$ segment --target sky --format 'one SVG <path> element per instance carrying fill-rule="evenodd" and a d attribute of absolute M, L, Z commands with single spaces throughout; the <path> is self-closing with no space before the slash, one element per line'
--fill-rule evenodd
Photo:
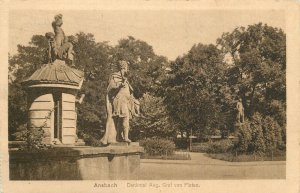
<path fill-rule="evenodd" d="M 36 10 L 14 10 L 9 12 L 9 50 L 10 54 L 17 54 L 17 44 L 27 45 L 33 35 L 43 35 L 47 32 L 53 31 L 51 24 L 55 15 L 59 13 L 63 14 L 63 21 L 64 23 L 62 27 L 66 35 L 73 35 L 79 32 L 91 33 L 94 35 L 97 42 L 106 41 L 111 45 L 116 45 L 120 39 L 129 36 L 145 41 L 152 46 L 156 54 L 165 56 L 172 60 L 188 52 L 193 45 L 198 43 L 209 44 L 215 44 L 217 38 L 221 37 L 223 32 L 231 32 L 235 28 L 241 26 L 246 26 L 260 22 L 265 23 L 271 26 L 281 28 L 285 31 L 285 15 L 283 11 L 277 10 L 180 10 L 85 10 L 87 11 L 45 10 L 40 11 Z"/>

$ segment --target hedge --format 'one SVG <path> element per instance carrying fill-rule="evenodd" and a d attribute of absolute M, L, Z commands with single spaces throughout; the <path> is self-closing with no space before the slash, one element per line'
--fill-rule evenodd
<path fill-rule="evenodd" d="M 170 140 L 155 138 L 149 138 L 151 139 L 147 139 L 139 141 L 141 146 L 144 147 L 145 153 L 149 155 L 155 156 L 156 155 L 162 156 L 163 155 L 172 155 L 174 154 L 175 146 L 174 142 Z"/>

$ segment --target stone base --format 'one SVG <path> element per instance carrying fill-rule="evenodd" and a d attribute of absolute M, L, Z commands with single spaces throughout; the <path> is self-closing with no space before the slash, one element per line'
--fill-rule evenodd
<path fill-rule="evenodd" d="M 85 144 L 86 143 L 82 140 L 84 139 L 78 139 L 75 144 L 75 146 L 84 146 Z"/>
<path fill-rule="evenodd" d="M 38 152 L 19 151 L 11 150 L 9 153 L 10 160 L 9 164 L 10 174 L 10 180 L 137 180 L 139 177 L 140 159 L 140 155 L 143 151 L 143 148 L 138 146 L 110 146 L 104 147 L 75 146 L 55 147 L 51 149 Z"/>
<path fill-rule="evenodd" d="M 244 123 L 235 123 L 234 128 L 234 136 L 237 136 L 239 132 L 244 125 Z"/>
<path fill-rule="evenodd" d="M 235 123 L 235 127 L 240 127 L 245 124 L 241 122 L 237 123 Z"/>
<path fill-rule="evenodd" d="M 139 146 L 139 142 L 118 142 L 116 143 L 112 143 L 108 145 L 110 146 Z"/>
<path fill-rule="evenodd" d="M 77 141 L 75 141 L 75 144 L 63 144 L 59 139 L 55 138 L 53 141 L 53 144 L 51 145 L 60 146 L 64 145 L 71 146 L 75 146 L 73 145 L 78 146 L 84 146 L 85 145 L 85 141 L 84 143 L 83 139 L 77 139 Z"/>
<path fill-rule="evenodd" d="M 53 145 L 61 145 L 62 144 L 60 140 L 56 138 L 53 140 Z"/>

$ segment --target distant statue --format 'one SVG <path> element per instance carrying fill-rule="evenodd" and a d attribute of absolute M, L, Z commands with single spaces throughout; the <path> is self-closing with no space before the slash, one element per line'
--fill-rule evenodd
<path fill-rule="evenodd" d="M 139 116 L 139 102 L 134 98 L 132 94 L 133 90 L 126 77 L 128 70 L 128 65 L 126 61 L 120 61 L 118 64 L 118 71 L 111 74 L 107 90 L 106 100 L 107 116 L 106 129 L 105 134 L 101 141 L 104 144 L 120 142 L 132 142 L 129 138 L 129 121 L 132 116 Z"/>
<path fill-rule="evenodd" d="M 239 99 L 236 105 L 237 113 L 237 122 L 239 123 L 243 123 L 244 121 L 244 108 L 242 102 L 242 101 L 243 100 Z"/>
<path fill-rule="evenodd" d="M 49 62 L 52 62 L 58 59 L 66 61 L 66 63 L 73 63 L 73 53 L 74 55 L 73 48 L 73 44 L 69 41 L 61 27 L 63 23 L 61 14 L 59 14 L 54 17 L 54 21 L 52 22 L 52 26 L 54 31 L 54 35 L 52 32 L 47 32 L 45 35 L 48 40 L 49 44 L 48 55 Z M 75 41 L 77 40 L 72 40 Z"/>

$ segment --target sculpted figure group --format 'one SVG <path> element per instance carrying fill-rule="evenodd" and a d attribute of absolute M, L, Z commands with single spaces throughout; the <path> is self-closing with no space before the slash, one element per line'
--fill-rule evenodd
<path fill-rule="evenodd" d="M 63 24 L 62 16 L 63 15 L 59 14 L 54 17 L 54 21 L 52 22 L 52 26 L 54 31 L 54 35 L 52 32 L 47 32 L 45 35 L 49 42 L 48 57 L 50 63 L 56 60 L 57 59 L 64 60 L 67 64 L 72 64 L 73 60 L 73 45 L 72 43 L 65 34 L 62 28 L 61 27 Z M 75 41 L 77 40 L 72 40 Z"/>

